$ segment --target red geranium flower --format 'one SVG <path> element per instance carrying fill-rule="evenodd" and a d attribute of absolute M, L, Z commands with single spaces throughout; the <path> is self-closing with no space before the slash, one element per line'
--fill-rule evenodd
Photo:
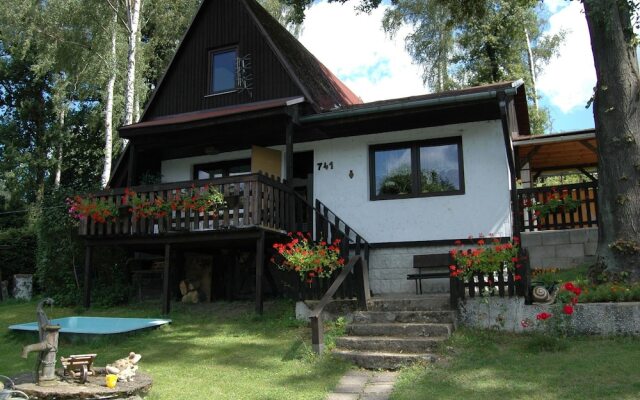
<path fill-rule="evenodd" d="M 536 317 L 537 320 L 546 320 L 552 317 L 552 314 L 545 312 L 541 312 L 543 313 L 539 313 Z"/>
<path fill-rule="evenodd" d="M 574 311 L 573 305 L 567 304 L 563 306 L 563 313 L 564 313 L 568 315 L 572 315 Z"/>

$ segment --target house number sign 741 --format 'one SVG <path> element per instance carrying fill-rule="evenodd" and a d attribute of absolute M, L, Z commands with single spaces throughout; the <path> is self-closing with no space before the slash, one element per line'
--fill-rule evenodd
<path fill-rule="evenodd" d="M 317 167 L 318 171 L 321 171 L 323 169 L 327 170 L 331 169 L 332 170 L 334 169 L 334 165 L 333 161 L 332 161 L 328 163 L 326 162 L 321 162 L 317 163 Z"/>

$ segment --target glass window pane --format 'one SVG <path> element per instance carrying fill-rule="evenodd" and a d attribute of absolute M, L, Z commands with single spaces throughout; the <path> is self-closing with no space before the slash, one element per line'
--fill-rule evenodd
<path fill-rule="evenodd" d="M 221 92 L 235 89 L 236 85 L 236 49 L 227 51 L 214 53 L 212 63 L 212 93 Z"/>
<path fill-rule="evenodd" d="M 229 169 L 229 176 L 233 176 L 244 175 L 248 174 L 251 172 L 251 168 L 249 164 L 245 164 L 243 165 L 231 166 Z"/>
<path fill-rule="evenodd" d="M 376 194 L 379 195 L 409 194 L 412 192 L 411 165 L 411 153 L 410 148 L 400 148 L 402 149 L 382 150 L 375 151 L 374 157 Z"/>
<path fill-rule="evenodd" d="M 422 193 L 443 192 L 460 190 L 460 180 L 458 156 L 458 144 L 443 145 L 424 147 L 420 148 L 421 187 L 420 189 Z"/>

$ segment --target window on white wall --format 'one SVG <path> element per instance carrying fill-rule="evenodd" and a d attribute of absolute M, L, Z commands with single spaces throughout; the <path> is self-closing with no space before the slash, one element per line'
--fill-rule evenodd
<path fill-rule="evenodd" d="M 442 139 L 370 146 L 370 177 L 371 199 L 376 200 L 464 194 L 464 180 L 461 137 Z"/>
<path fill-rule="evenodd" d="M 238 160 L 224 161 L 205 164 L 199 164 L 194 166 L 193 173 L 193 178 L 197 180 L 206 179 L 212 179 L 232 176 L 245 175 L 251 172 L 251 159 L 242 159 Z"/>

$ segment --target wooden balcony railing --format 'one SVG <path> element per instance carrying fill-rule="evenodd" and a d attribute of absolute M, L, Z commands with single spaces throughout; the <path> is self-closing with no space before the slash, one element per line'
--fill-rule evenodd
<path fill-rule="evenodd" d="M 531 231 L 554 230 L 582 228 L 597 226 L 597 182 L 585 183 L 536 188 L 518 189 L 518 199 L 522 212 L 520 216 L 520 226 L 523 231 Z M 524 205 L 532 203 L 545 204 L 554 196 L 562 196 L 564 195 L 568 196 L 580 202 L 580 204 L 576 209 L 571 211 L 563 209 L 560 209 L 545 216 L 536 216 L 532 208 Z"/>
<path fill-rule="evenodd" d="M 294 230 L 297 218 L 299 223 L 312 214 L 308 212 L 298 216 L 294 213 L 296 199 L 290 188 L 277 179 L 258 174 L 241 176 L 135 187 L 131 188 L 143 200 L 161 199 L 168 202 L 179 196 L 194 191 L 202 193 L 210 187 L 214 187 L 224 195 L 226 206 L 214 211 L 203 211 L 184 209 L 177 209 L 162 217 L 151 216 L 136 218 L 128 211 L 130 206 L 122 204 L 126 189 L 121 188 L 95 193 L 94 197 L 116 204 L 120 209 L 119 215 L 115 221 L 109 220 L 101 224 L 90 218 L 81 221 L 79 232 L 81 236 L 89 237 L 124 236 L 151 236 L 172 233 L 180 233 L 252 227 L 257 226 L 285 231 Z"/>

